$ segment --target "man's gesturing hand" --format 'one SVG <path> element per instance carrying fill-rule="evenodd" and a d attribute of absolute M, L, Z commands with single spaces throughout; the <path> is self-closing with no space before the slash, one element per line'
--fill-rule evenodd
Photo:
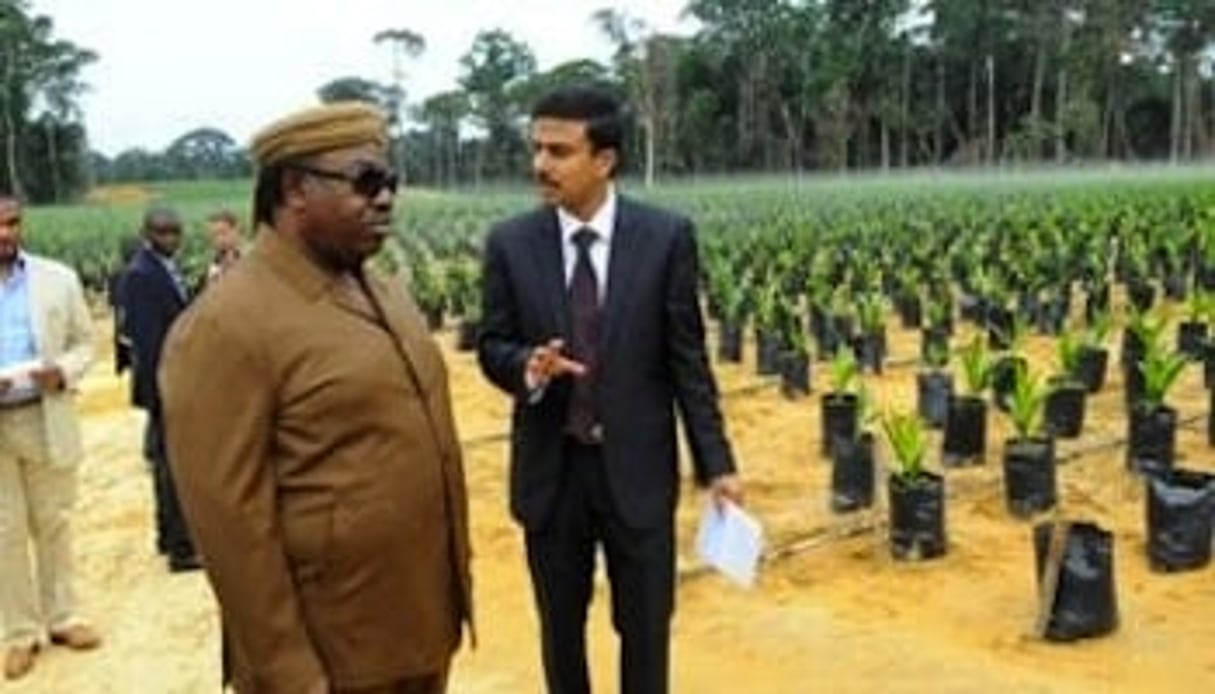
<path fill-rule="evenodd" d="M 554 378 L 566 375 L 580 376 L 586 373 L 586 366 L 579 362 L 563 356 L 561 352 L 564 346 L 564 341 L 560 339 L 552 339 L 548 343 L 533 348 L 526 363 L 525 372 L 525 380 L 529 389 L 534 389 L 545 385 Z"/>

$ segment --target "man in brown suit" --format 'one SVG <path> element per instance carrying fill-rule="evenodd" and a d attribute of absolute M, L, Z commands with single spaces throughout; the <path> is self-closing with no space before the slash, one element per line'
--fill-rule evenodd
<path fill-rule="evenodd" d="M 254 212 L 260 228 L 254 249 L 189 308 L 169 334 L 160 374 L 170 458 L 188 523 L 221 608 L 237 692 L 294 694 L 306 692 L 441 692 L 465 622 L 472 624 L 465 484 L 444 364 L 412 299 L 398 286 L 364 272 L 364 262 L 389 235 L 397 177 L 388 167 L 385 119 L 365 105 L 341 104 L 309 109 L 274 123 L 255 137 L 251 148 L 259 167 Z"/>

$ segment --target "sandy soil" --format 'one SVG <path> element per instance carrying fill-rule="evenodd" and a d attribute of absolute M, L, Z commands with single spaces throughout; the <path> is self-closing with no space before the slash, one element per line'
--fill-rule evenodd
<path fill-rule="evenodd" d="M 785 401 L 775 388 L 755 377 L 751 350 L 746 365 L 719 367 L 728 424 L 748 485 L 749 505 L 765 524 L 772 549 L 786 549 L 765 564 L 758 586 L 749 592 L 699 568 L 691 548 L 702 497 L 689 487 L 679 513 L 681 569 L 672 663 L 674 691 L 691 693 L 922 692 L 1198 692 L 1215 688 L 1215 585 L 1211 570 L 1165 576 L 1149 572 L 1144 554 L 1142 489 L 1124 470 L 1122 448 L 1098 450 L 1060 468 L 1062 516 L 1096 520 L 1116 532 L 1116 568 L 1122 624 L 1117 634 L 1078 645 L 1043 644 L 1031 636 L 1037 609 L 1029 525 L 1005 513 L 998 461 L 1005 420 L 993 412 L 986 466 L 947 473 L 950 552 L 943 560 L 920 564 L 895 563 L 886 551 L 883 507 L 854 517 L 834 517 L 827 508 L 828 467 L 818 456 L 818 394 L 828 387 L 824 367 L 815 374 L 816 394 L 801 401 Z M 114 379 L 104 358 L 87 379 L 80 404 L 90 456 L 83 472 L 77 529 L 79 581 L 87 611 L 108 638 L 103 650 L 84 655 L 54 649 L 43 655 L 29 678 L 7 692 L 215 692 L 219 686 L 214 607 L 202 575 L 168 575 L 152 548 L 151 483 L 138 453 L 142 418 L 126 407 L 126 382 Z M 471 355 L 449 352 L 460 433 L 467 442 L 480 643 L 477 651 L 461 651 L 454 664 L 452 692 L 541 692 L 535 620 L 519 534 L 506 510 L 504 429 L 508 403 L 482 381 Z M 601 580 L 588 630 L 596 691 L 616 690 L 616 644 L 606 609 L 607 587 Z M 1115 368 L 1113 383 L 1090 402 L 1085 438 L 1060 446 L 1064 452 L 1123 435 L 1125 425 Z M 882 402 L 913 403 L 914 369 L 902 366 L 870 381 Z M 1180 433 L 1182 456 L 1189 467 L 1214 468 L 1201 420 Z M 1191 366 L 1173 400 L 1184 416 L 1206 415 L 1200 369 Z M 914 356 L 918 342 L 911 332 L 892 332 L 894 358 Z M 1049 345 L 1030 341 L 1034 361 L 1044 370 L 1054 363 Z M 438 336 L 446 350 L 454 341 L 447 333 Z"/>

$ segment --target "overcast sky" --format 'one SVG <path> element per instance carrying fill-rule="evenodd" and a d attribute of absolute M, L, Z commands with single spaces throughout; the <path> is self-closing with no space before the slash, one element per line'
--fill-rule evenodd
<path fill-rule="evenodd" d="M 589 18 L 599 8 L 613 5 L 661 30 L 688 33 L 695 25 L 679 18 L 687 0 L 281 0 L 30 0 L 33 11 L 54 18 L 55 35 L 96 51 L 101 59 L 83 73 L 92 90 L 82 100 L 92 147 L 110 156 L 135 145 L 160 150 L 179 135 L 204 124 L 222 129 L 243 145 L 258 127 L 292 109 L 314 103 L 316 89 L 333 78 L 355 75 L 387 82 L 392 72 L 389 47 L 372 43 L 372 36 L 381 29 L 406 27 L 425 36 L 427 52 L 406 64 L 406 88 L 411 102 L 456 86 L 460 60 L 480 30 L 501 27 L 530 46 L 542 70 L 574 57 L 608 60 L 612 49 Z"/>

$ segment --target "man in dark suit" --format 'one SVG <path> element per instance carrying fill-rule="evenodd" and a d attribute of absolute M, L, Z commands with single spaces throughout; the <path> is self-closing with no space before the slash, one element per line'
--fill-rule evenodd
<path fill-rule="evenodd" d="M 133 368 L 132 403 L 147 413 L 144 453 L 152 468 L 156 506 L 157 548 L 166 558 L 170 572 L 182 572 L 200 568 L 180 507 L 166 456 L 160 394 L 157 381 L 162 346 L 171 326 L 189 302 L 188 287 L 173 258 L 181 244 L 182 226 L 177 214 L 168 208 L 152 208 L 145 215 L 143 226 L 144 244 L 134 255 L 125 272 L 120 297 L 124 307 L 125 328 L 131 340 Z"/>
<path fill-rule="evenodd" d="M 613 622 L 621 640 L 621 689 L 629 694 L 660 694 L 668 690 L 669 626 L 674 604 L 674 515 L 679 488 L 674 406 L 682 416 L 698 484 L 708 487 L 715 501 L 741 503 L 742 489 L 719 410 L 716 385 L 707 360 L 697 289 L 697 253 L 692 223 L 687 219 L 616 194 L 612 181 L 620 156 L 623 126 L 619 104 L 609 95 L 594 89 L 568 86 L 543 97 L 532 111 L 533 168 L 544 204 L 537 210 L 498 224 L 487 238 L 483 279 L 483 322 L 478 351 L 481 368 L 493 383 L 515 397 L 510 478 L 512 513 L 524 528 L 528 560 L 541 624 L 544 671 L 550 693 L 576 694 L 590 691 L 585 652 L 585 624 L 597 546 L 603 546 L 611 588 Z"/>

